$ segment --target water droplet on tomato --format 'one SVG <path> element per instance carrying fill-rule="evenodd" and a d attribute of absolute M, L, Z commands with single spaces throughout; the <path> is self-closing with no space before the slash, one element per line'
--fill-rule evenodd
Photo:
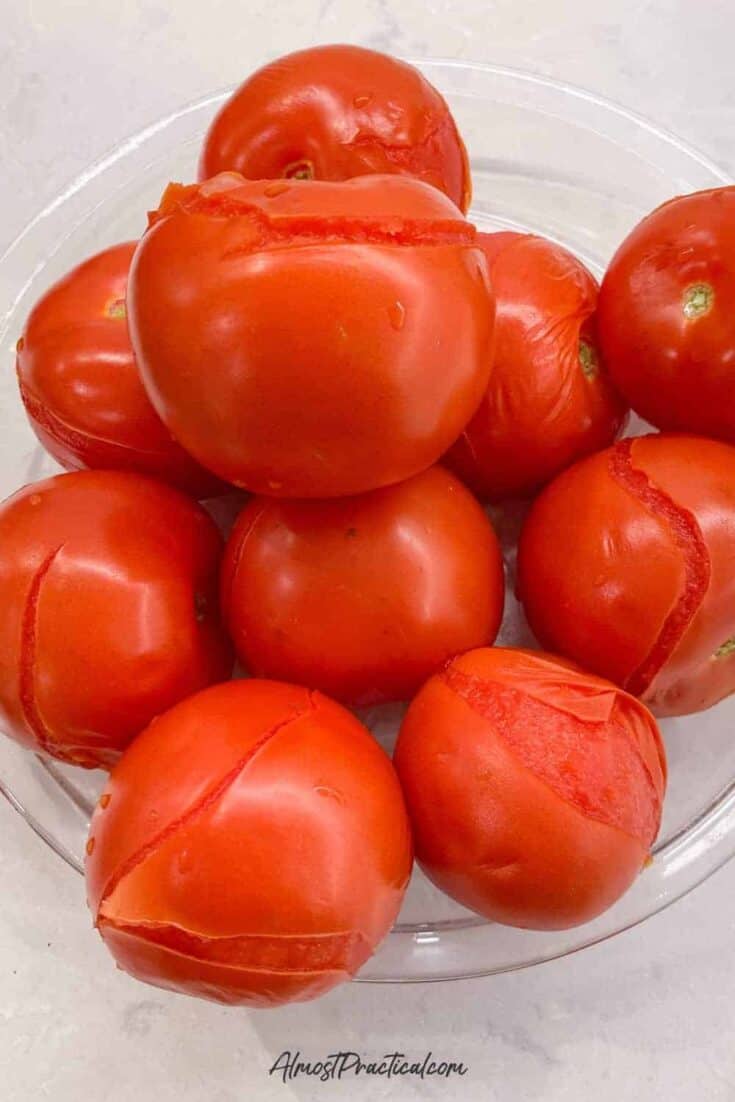
<path fill-rule="evenodd" d="M 372 94 L 359 94 L 354 97 L 353 103 L 356 108 L 362 108 L 368 105 L 372 99 Z"/>
<path fill-rule="evenodd" d="M 94 850 L 95 846 L 95 837 L 90 837 L 87 842 L 86 847 L 86 852 L 88 856 L 91 856 Z"/>
<path fill-rule="evenodd" d="M 400 301 L 396 301 L 388 310 L 391 326 L 398 331 L 402 330 L 405 324 L 406 312 L 405 308 Z"/>
<path fill-rule="evenodd" d="M 35 493 L 30 495 L 29 499 L 29 504 L 33 506 L 37 506 L 41 503 L 42 499 L 42 495 L 38 494 L 39 493 Z"/>

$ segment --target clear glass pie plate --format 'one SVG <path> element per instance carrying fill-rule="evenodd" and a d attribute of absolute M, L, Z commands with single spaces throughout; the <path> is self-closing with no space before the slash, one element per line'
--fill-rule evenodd
<path fill-rule="evenodd" d="M 517 228 L 549 235 L 574 251 L 599 275 L 624 233 L 645 213 L 672 195 L 729 182 L 728 177 L 700 154 L 646 120 L 586 92 L 526 73 L 496 67 L 423 60 L 419 65 L 448 98 L 470 151 L 474 182 L 473 218 L 482 228 Z M 447 979 L 513 970 L 578 950 L 644 920 L 701 882 L 735 853 L 735 697 L 706 713 L 663 723 L 670 762 L 670 784 L 663 826 L 653 860 L 621 902 L 594 923 L 567 932 L 535 933 L 500 927 L 469 913 L 438 892 L 416 871 L 399 923 L 361 974 L 361 980 L 390 982 Z M 46 287 L 80 259 L 110 244 L 139 235 L 167 180 L 193 180 L 198 146 L 208 123 L 227 91 L 185 107 L 129 139 L 83 174 L 30 224 L 0 260 L 0 496 L 58 469 L 39 449 L 25 419 L 15 386 L 14 347 L 28 309 Z M 74 870 L 81 871 L 88 814 L 103 781 L 102 774 L 89 774 L 42 761 L 0 738 L 0 789 L 27 822 Z M 530 636 L 512 596 L 513 540 L 522 510 L 519 505 L 494 515 L 506 545 L 509 580 L 508 609 L 501 638 L 504 643 L 529 642 Z M 389 746 L 396 710 L 368 716 L 378 736 Z"/>

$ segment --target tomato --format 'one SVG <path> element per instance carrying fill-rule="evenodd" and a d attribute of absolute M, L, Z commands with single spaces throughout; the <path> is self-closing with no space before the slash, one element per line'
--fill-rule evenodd
<path fill-rule="evenodd" d="M 562 653 L 640 697 L 659 715 L 680 715 L 708 707 L 735 690 L 735 574 L 732 567 L 735 550 L 735 448 L 719 442 L 688 436 L 651 435 L 626 440 L 569 468 L 545 489 L 532 507 L 522 532 L 518 557 L 518 587 L 531 626 L 543 645 Z"/>
<path fill-rule="evenodd" d="M 33 308 L 17 347 L 17 372 L 21 396 L 33 430 L 45 449 L 66 469 L 93 468 L 127 469 L 158 477 L 198 497 L 212 496 L 224 489 L 217 479 L 193 460 L 173 438 L 150 405 L 137 370 L 127 330 L 125 299 L 128 270 L 137 243 L 130 242 L 107 249 L 85 261 L 55 284 Z"/>
<path fill-rule="evenodd" d="M 479 409 L 448 454 L 447 462 L 482 500 L 495 502 L 511 497 L 527 497 L 573 461 L 612 442 L 625 420 L 625 406 L 609 382 L 599 353 L 595 317 L 598 289 L 593 277 L 579 260 L 560 246 L 537 236 L 507 232 L 477 236 L 486 256 L 497 307 L 493 372 Z"/>
<path fill-rule="evenodd" d="M 232 656 L 219 619 L 217 593 L 221 539 L 212 521 L 201 508 L 184 495 L 156 481 L 127 472 L 85 471 L 58 476 L 24 487 L 0 506 L 0 723 L 4 731 L 30 749 L 85 767 L 110 766 L 125 746 L 156 714 L 203 686 L 230 675 Z"/>
<path fill-rule="evenodd" d="M 303 50 L 271 62 L 249 77 L 223 105 L 207 133 L 200 160 L 201 180 L 225 170 L 234 170 L 249 178 L 311 178 L 338 181 L 368 174 L 397 173 L 416 177 L 446 193 L 465 212 L 472 193 L 467 153 L 450 111 L 441 95 L 414 66 L 372 50 L 350 45 L 325 45 Z"/>
<path fill-rule="evenodd" d="M 419 864 L 440 888 L 468 907 L 497 922 L 530 929 L 563 929 L 588 921 L 610 906 L 629 886 L 644 865 L 659 828 L 666 778 L 664 749 L 654 719 L 640 702 L 600 678 L 544 653 L 488 647 L 461 656 L 428 681 L 411 704 L 400 731 L 394 762 L 405 793 Z"/>
<path fill-rule="evenodd" d="M 133 743 L 113 772 L 92 819 L 87 850 L 88 899 L 98 930 L 121 968 L 153 985 L 226 1003 L 262 1006 L 314 998 L 352 976 L 372 953 L 395 921 L 412 865 L 410 832 L 400 788 L 388 757 L 359 722 L 339 705 L 309 690 L 275 682 L 247 680 L 212 687 L 184 701 L 159 718 Z"/>
<path fill-rule="evenodd" d="M 129 294 L 131 335 L 145 383 L 159 414 L 191 453 L 221 477 L 253 492 L 288 497 L 331 497 L 356 493 L 402 480 L 436 462 L 473 413 L 487 384 L 493 308 L 482 251 L 474 245 L 475 231 L 439 191 L 401 176 L 366 176 L 340 184 L 309 181 L 249 182 L 234 174 L 224 174 L 205 184 L 169 189 L 134 257 Z"/>
<path fill-rule="evenodd" d="M 677 198 L 656 209 L 631 232 L 614 256 L 602 284 L 598 317 L 603 351 L 614 382 L 639 415 L 660 429 L 697 433 L 735 442 L 735 391 L 732 384 L 732 366 L 735 355 L 735 318 L 732 307 L 735 296 L 735 187 L 729 186 Z"/>
<path fill-rule="evenodd" d="M 353 705 L 406 699 L 453 654 L 494 640 L 501 621 L 504 596 L 503 562 L 496 536 L 482 509 L 462 484 L 440 468 L 432 468 L 405 482 L 356 497 L 324 502 L 291 502 L 254 497 L 241 515 L 228 542 L 222 574 L 222 597 L 226 620 L 243 664 L 254 673 L 310 685 Z"/>

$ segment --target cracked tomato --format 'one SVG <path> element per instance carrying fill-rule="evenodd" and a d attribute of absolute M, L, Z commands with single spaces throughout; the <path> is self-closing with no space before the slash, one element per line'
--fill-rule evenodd
<path fill-rule="evenodd" d="M 518 557 L 518 590 L 532 628 L 543 645 L 565 655 L 642 698 L 659 715 L 680 715 L 706 708 L 735 691 L 735 577 L 732 566 L 735 549 L 735 449 L 721 442 L 689 436 L 650 435 L 626 440 L 569 468 L 545 489 L 530 510 L 521 535 Z"/>
<path fill-rule="evenodd" d="M 156 481 L 127 472 L 85 471 L 61 475 L 25 487 L 0 505 L 0 719 L 3 730 L 28 748 L 85 767 L 109 766 L 152 717 L 190 693 L 229 675 L 232 668 L 231 652 L 219 619 L 217 594 L 221 539 L 210 517 L 188 497 Z"/>
<path fill-rule="evenodd" d="M 354 45 L 326 45 L 295 52 L 268 64 L 249 77 L 223 105 L 207 133 L 200 160 L 200 179 L 232 169 L 251 179 L 300 178 L 340 181 L 361 175 L 395 173 L 416 177 L 446 193 L 463 212 L 468 209 L 471 193 L 470 171 L 466 151 L 448 106 L 441 95 L 415 67 L 384 54 Z"/>
<path fill-rule="evenodd" d="M 732 381 L 735 350 L 735 188 L 730 186 L 679 197 L 664 204 L 643 220 L 619 247 L 603 280 L 598 314 L 600 337 L 606 362 L 616 386 L 641 416 L 662 430 L 698 433 L 735 443 L 735 388 Z"/>
<path fill-rule="evenodd" d="M 131 470 L 155 476 L 197 497 L 211 496 L 225 489 L 218 480 L 193 460 L 172 437 L 155 412 L 145 392 L 136 367 L 127 328 L 125 298 L 128 273 L 136 243 L 132 242 L 111 247 L 85 261 L 55 284 L 33 307 L 17 347 L 17 373 L 21 397 L 33 430 L 45 449 L 66 469 L 101 468 Z"/>
<path fill-rule="evenodd" d="M 314 998 L 355 974 L 394 924 L 413 863 L 410 832 L 400 787 L 388 757 L 358 720 L 336 703 L 309 690 L 276 682 L 251 680 L 218 685 L 187 699 L 153 722 L 127 751 L 111 775 L 93 817 L 87 847 L 88 898 L 96 926 L 119 966 L 139 979 L 161 987 L 222 1002 L 263 1006 Z"/>
<path fill-rule="evenodd" d="M 643 704 L 611 684 L 549 654 L 489 647 L 460 656 L 427 682 L 410 706 L 399 734 L 394 761 L 403 788 L 413 829 L 417 860 L 435 883 L 459 902 L 497 922 L 530 929 L 563 929 L 591 920 L 614 902 L 628 888 L 646 862 L 659 829 L 666 778 L 664 750 L 655 721 Z"/>
<path fill-rule="evenodd" d="M 475 244 L 475 231 L 443 194 L 419 182 L 398 176 L 368 176 L 342 183 L 303 181 L 252 182 L 224 173 L 203 185 L 170 186 L 135 254 L 128 295 L 131 335 L 144 382 L 158 411 L 173 433 L 198 460 L 223 478 L 254 492 L 286 497 L 339 497 L 397 482 L 431 465 L 450 445 L 478 405 L 489 376 L 493 310 L 483 253 Z"/>
<path fill-rule="evenodd" d="M 306 684 L 353 705 L 407 699 L 427 677 L 453 655 L 494 640 L 502 615 L 504 596 L 503 562 L 497 538 L 481 507 L 459 481 L 436 466 L 400 484 L 355 497 L 323 502 L 295 502 L 255 497 L 244 509 L 228 541 L 222 572 L 223 611 L 240 658 L 253 673 Z"/>
<path fill-rule="evenodd" d="M 448 454 L 445 461 L 482 500 L 495 502 L 512 497 L 527 497 L 573 461 L 613 442 L 625 419 L 625 405 L 611 385 L 599 354 L 596 327 L 597 283 L 581 262 L 559 245 L 538 236 L 507 232 L 478 235 L 477 240 L 485 253 L 496 303 L 495 346 L 490 382 L 478 410 Z"/>

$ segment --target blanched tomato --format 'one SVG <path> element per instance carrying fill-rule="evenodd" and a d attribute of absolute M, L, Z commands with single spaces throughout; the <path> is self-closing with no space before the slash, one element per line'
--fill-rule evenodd
<path fill-rule="evenodd" d="M 444 191 L 464 212 L 469 206 L 471 187 L 467 154 L 447 104 L 435 88 L 413 66 L 375 51 L 352 45 L 327 45 L 296 52 L 270 63 L 249 77 L 223 106 L 208 131 L 200 160 L 200 178 L 205 179 L 227 169 L 251 178 L 310 178 L 338 181 L 368 174 L 397 173 L 416 177 Z"/>
<path fill-rule="evenodd" d="M 448 454 L 446 461 L 482 500 L 495 502 L 511 497 L 527 497 L 574 460 L 611 443 L 625 420 L 625 406 L 611 385 L 600 356 L 596 328 L 597 284 L 590 272 L 566 249 L 541 237 L 509 232 L 477 235 L 486 256 L 497 309 L 492 376 L 479 409 Z"/>
<path fill-rule="evenodd" d="M 143 379 L 156 408 L 175 436 L 206 466 L 227 480 L 254 492 L 286 497 L 331 497 L 356 493 L 402 480 L 432 464 L 453 441 L 476 408 L 487 383 L 493 312 L 483 254 L 474 243 L 475 231 L 439 191 L 401 176 L 368 176 L 342 183 L 305 181 L 249 182 L 234 174 L 224 174 L 201 186 L 170 187 L 135 255 L 128 298 L 132 339 Z"/>
<path fill-rule="evenodd" d="M 198 497 L 213 496 L 226 488 L 191 458 L 172 437 L 155 412 L 145 392 L 136 367 L 127 329 L 125 298 L 128 274 L 136 243 L 130 242 L 107 249 L 85 261 L 55 284 L 33 308 L 17 347 L 17 371 L 21 396 L 33 430 L 46 450 L 66 469 L 99 468 L 130 470 L 155 476 Z"/>
<path fill-rule="evenodd" d="M 708 707 L 735 690 L 735 574 L 732 567 L 735 550 L 735 448 L 716 441 L 686 436 L 651 435 L 626 440 L 569 468 L 545 489 L 533 505 L 522 532 L 518 557 L 518 587 L 530 624 L 543 645 L 570 657 L 640 697 L 659 715 L 680 715 Z"/>
<path fill-rule="evenodd" d="M 196 503 L 165 485 L 129 472 L 86 471 L 62 475 L 24 487 L 0 506 L 0 721 L 4 731 L 31 749 L 86 767 L 109 766 L 152 717 L 188 694 L 231 673 L 232 655 L 219 619 L 217 593 L 221 540 L 213 522 Z"/>
<path fill-rule="evenodd" d="M 228 542 L 222 577 L 223 610 L 241 660 L 253 673 L 308 684 L 353 705 L 407 699 L 429 675 L 455 654 L 494 640 L 501 620 L 504 595 L 503 564 L 497 539 L 482 509 L 458 480 L 436 466 L 401 484 L 356 497 L 324 502 L 289 502 L 254 497 L 241 515 Z"/>
<path fill-rule="evenodd" d="M 404 791 L 414 833 L 417 859 L 432 880 L 452 897 L 496 922 L 532 929 L 562 929 L 588 921 L 610 906 L 629 886 L 644 865 L 659 828 L 666 778 L 664 751 L 654 719 L 641 703 L 609 683 L 568 663 L 539 652 L 496 648 L 476 650 L 456 659 L 424 686 L 412 703 L 401 728 L 394 760 Z"/>
<path fill-rule="evenodd" d="M 679 197 L 656 209 L 631 232 L 614 256 L 602 284 L 598 317 L 603 353 L 616 386 L 640 415 L 660 429 L 698 433 L 735 443 L 735 388 L 732 383 L 735 349 L 735 187 L 730 186 Z"/>
<path fill-rule="evenodd" d="M 413 862 L 410 833 L 400 788 L 388 757 L 359 722 L 340 706 L 307 689 L 252 679 L 215 686 L 186 700 L 159 718 L 133 743 L 113 772 L 93 816 L 87 848 L 88 899 L 98 929 L 120 968 L 154 985 L 223 1002 L 264 1006 L 316 997 L 356 973 L 395 921 Z"/>

